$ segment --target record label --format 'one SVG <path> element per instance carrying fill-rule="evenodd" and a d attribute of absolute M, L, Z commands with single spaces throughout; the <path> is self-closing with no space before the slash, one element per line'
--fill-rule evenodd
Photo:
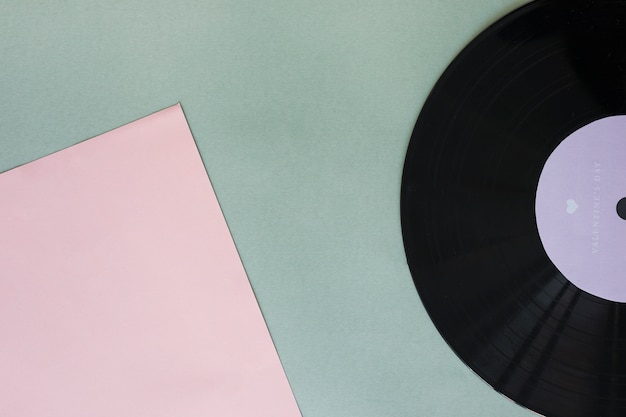
<path fill-rule="evenodd" d="M 603 118 L 586 125 L 571 134 L 559 144 L 549 157 L 541 173 L 538 185 L 535 207 L 539 234 L 547 255 L 564 276 L 579 288 L 604 299 L 626 303 L 626 281 L 623 276 L 626 266 L 626 220 L 620 217 L 617 204 L 626 196 L 626 153 L 618 151 L 626 145 L 626 115 Z"/>

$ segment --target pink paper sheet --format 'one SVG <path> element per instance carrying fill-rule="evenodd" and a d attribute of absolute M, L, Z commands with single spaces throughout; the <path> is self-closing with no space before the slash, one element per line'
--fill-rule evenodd
<path fill-rule="evenodd" d="M 294 417 L 300 414 L 180 106 L 176 105 L 104 134 L 0 175 L 0 417 Z"/>

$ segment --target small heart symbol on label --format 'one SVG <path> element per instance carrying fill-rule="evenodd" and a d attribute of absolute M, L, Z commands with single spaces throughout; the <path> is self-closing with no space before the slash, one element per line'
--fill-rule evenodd
<path fill-rule="evenodd" d="M 566 203 L 567 203 L 567 205 L 566 210 L 568 214 L 572 214 L 576 212 L 579 207 L 575 200 L 573 199 L 568 199 Z"/>

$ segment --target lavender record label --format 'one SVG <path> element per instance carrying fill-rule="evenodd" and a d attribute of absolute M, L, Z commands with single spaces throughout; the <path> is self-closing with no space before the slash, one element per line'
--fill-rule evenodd
<path fill-rule="evenodd" d="M 575 131 L 561 142 L 549 157 L 542 171 L 538 184 L 535 209 L 539 234 L 546 253 L 550 259 L 566 278 L 579 288 L 599 297 L 616 302 L 626 302 L 626 280 L 624 276 L 626 264 L 626 220 L 620 217 L 619 204 L 626 194 L 626 115 L 603 118 L 590 123 Z"/>

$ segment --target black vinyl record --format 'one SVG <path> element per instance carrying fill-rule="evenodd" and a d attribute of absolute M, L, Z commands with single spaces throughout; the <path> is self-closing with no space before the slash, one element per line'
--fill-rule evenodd
<path fill-rule="evenodd" d="M 561 1 L 539 0 L 523 6 L 490 26 L 467 46 L 448 67 L 428 97 L 415 126 L 407 152 L 401 188 L 401 219 L 406 256 L 418 293 L 433 323 L 457 356 L 490 385 L 520 405 L 550 417 L 626 416 L 626 304 L 579 288 L 547 252 L 537 221 L 537 193 L 541 175 L 550 157 L 569 135 L 599 120 L 626 113 L 626 1 Z M 603 201 L 603 224 L 615 224 L 618 214 L 613 201 Z M 620 246 L 608 254 L 618 261 L 626 258 L 626 247 Z M 622 131 L 625 146 L 612 146 L 614 155 L 626 155 L 626 130 Z M 598 233 L 590 214 L 585 220 L 590 233 Z M 602 280 L 607 273 L 600 270 L 591 279 Z M 589 176 L 589 198 L 591 202 L 593 177 Z M 587 178 L 588 170 L 580 168 L 581 178 Z M 588 145 L 593 147 L 595 138 L 587 138 Z"/>

